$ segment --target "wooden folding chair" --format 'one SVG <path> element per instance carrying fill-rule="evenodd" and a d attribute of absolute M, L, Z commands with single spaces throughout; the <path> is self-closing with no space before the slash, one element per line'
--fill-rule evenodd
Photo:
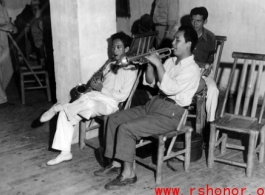
<path fill-rule="evenodd" d="M 193 99 L 193 103 L 191 105 L 189 109 L 190 111 L 193 109 L 192 108 L 196 107 L 196 111 L 195 112 L 189 112 L 188 117 L 189 118 L 196 118 L 195 127 L 196 125 L 196 132 L 201 134 L 204 128 L 205 128 L 206 118 L 206 113 L 205 108 L 206 104 L 207 86 L 203 82 L 201 79 L 200 84 L 200 86 L 195 95 Z M 218 71 L 221 59 L 223 49 L 225 41 L 227 40 L 227 36 L 215 36 L 216 40 L 216 45 L 214 53 L 214 61 L 212 67 L 214 75 L 214 80 L 217 81 L 217 79 Z M 204 88 L 201 87 L 204 85 Z"/>
<path fill-rule="evenodd" d="M 88 121 L 87 120 L 83 121 L 80 122 L 79 135 L 79 145 L 81 149 L 83 149 L 85 145 L 89 146 L 93 148 L 98 148 L 100 145 L 98 136 L 99 132 L 98 129 L 101 125 L 97 123 L 95 123 L 98 118 L 101 122 L 103 120 L 104 127 L 103 128 L 104 130 L 106 124 L 107 116 L 99 116 L 101 117 L 96 117 Z M 151 32 L 143 34 L 136 34 L 132 36 L 133 40 L 129 50 L 128 55 L 129 57 L 134 56 L 135 56 L 146 53 L 153 47 L 153 42 L 155 38 L 158 33 L 157 31 L 153 31 L 155 32 Z M 143 68 L 139 67 L 138 74 L 137 78 L 135 82 L 128 98 L 123 104 L 122 109 L 126 109 L 130 108 L 131 103 L 133 95 L 136 89 L 139 82 L 139 79 L 142 73 L 142 69 Z M 141 63 L 145 62 L 144 58 L 142 58 L 137 60 L 141 62 Z"/>
<path fill-rule="evenodd" d="M 215 161 L 246 168 L 246 173 L 247 177 L 251 177 L 253 172 L 254 163 L 254 159 L 257 152 L 259 153 L 259 161 L 261 164 L 264 160 L 265 123 L 265 119 L 262 118 L 265 104 L 265 95 L 263 96 L 261 108 L 258 105 L 262 83 L 262 77 L 264 73 L 265 59 L 265 55 L 261 54 L 251 54 L 247 53 L 233 52 L 232 57 L 235 58 L 229 79 L 222 108 L 220 117 L 213 122 L 210 127 L 211 128 L 209 146 L 208 165 L 209 169 L 213 167 Z M 238 88 L 234 112 L 232 114 L 225 111 L 229 95 L 233 88 L 233 83 L 237 83 Z M 239 162 L 237 158 L 230 158 L 225 155 L 228 148 L 246 151 L 247 155 L 247 162 Z M 230 139 L 228 144 L 228 135 L 234 135 L 236 134 L 239 139 L 242 138 L 242 135 L 246 135 L 248 139 L 248 146 L 243 146 L 246 144 L 237 144 L 234 139 Z M 219 156 L 215 155 L 215 148 L 221 143 L 221 151 Z M 237 77 L 235 72 L 238 67 L 241 71 L 241 75 Z M 238 64 L 240 60 L 243 60 L 244 64 Z M 219 132 L 223 134 L 219 138 Z M 251 107 L 251 110 L 247 109 Z"/>
<path fill-rule="evenodd" d="M 25 91 L 27 90 L 42 89 L 46 89 L 48 100 L 49 101 L 51 101 L 51 96 L 50 87 L 49 76 L 47 71 L 45 68 L 45 59 L 41 60 L 41 64 L 34 63 L 27 60 L 22 52 L 13 38 L 10 34 L 8 34 L 9 40 L 10 40 L 12 44 L 11 46 L 11 50 L 15 59 L 16 70 L 18 71 L 20 79 L 20 87 L 22 102 L 22 104 L 25 104 Z"/>
<path fill-rule="evenodd" d="M 175 157 L 179 159 L 180 160 L 184 161 L 184 169 L 187 173 L 189 170 L 190 163 L 191 143 L 191 134 L 193 130 L 192 127 L 186 126 L 184 125 L 186 122 L 188 111 L 186 108 L 185 111 L 182 116 L 180 123 L 179 122 L 178 127 L 170 132 L 163 134 L 150 136 L 153 138 L 157 140 L 158 140 L 158 147 L 157 160 L 156 165 L 151 162 L 150 159 L 146 158 L 142 158 L 138 156 L 135 157 L 135 160 L 156 171 L 156 183 L 161 185 L 162 181 L 162 168 L 163 162 Z M 185 145 L 184 149 L 177 151 L 172 150 L 177 137 L 178 136 L 183 134 L 185 134 Z M 136 148 L 139 148 L 152 143 L 152 141 L 146 139 L 142 139 L 136 146 Z M 165 145 L 165 144 L 168 139 L 171 139 L 169 146 L 166 150 Z"/>
<path fill-rule="evenodd" d="M 202 134 L 202 132 L 205 126 L 206 118 L 206 112 L 205 108 L 206 102 L 205 103 L 206 99 L 207 88 L 205 82 L 203 78 L 202 79 L 201 77 L 199 86 L 193 98 L 192 102 L 190 106 L 188 106 L 188 110 L 189 112 L 187 117 L 190 118 L 195 118 L 195 132 Z"/>
<path fill-rule="evenodd" d="M 87 120 L 82 121 L 80 122 L 79 135 L 79 145 L 81 149 L 83 149 L 85 145 L 89 146 L 95 149 L 99 147 L 100 145 L 100 141 L 98 138 L 98 133 L 99 135 L 98 129 L 100 126 L 99 122 L 98 124 L 97 121 L 98 120 L 103 121 L 104 126 L 103 129 L 104 131 L 105 129 L 105 127 L 108 116 L 107 115 L 105 116 L 98 116 L 87 121 Z M 123 104 L 119 106 L 120 108 L 120 110 L 118 111 L 124 110 L 129 108 L 131 104 L 132 97 L 136 89 L 139 82 L 139 79 L 142 72 L 142 69 L 138 69 L 138 74 L 132 89 L 127 99 Z M 88 135 L 88 140 L 86 137 L 88 132 L 91 135 Z"/>

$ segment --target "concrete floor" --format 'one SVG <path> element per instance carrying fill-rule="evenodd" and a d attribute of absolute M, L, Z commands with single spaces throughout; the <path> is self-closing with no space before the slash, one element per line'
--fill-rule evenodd
<path fill-rule="evenodd" d="M 246 195 L 265 194 L 265 164 L 259 165 L 256 157 L 255 162 L 254 174 L 252 178 L 245 177 L 245 169 L 220 163 L 215 163 L 214 169 L 208 169 L 206 165 L 205 150 L 201 159 L 191 163 L 190 172 L 188 173 L 184 172 L 182 163 L 176 161 L 174 165 L 178 171 L 174 172 L 164 165 L 164 182 L 159 186 L 155 184 L 154 176 L 154 172 L 142 166 L 137 164 L 136 171 L 138 178 L 138 182 L 133 186 L 127 187 L 124 189 L 113 191 L 106 191 L 103 186 L 111 179 L 94 177 L 93 172 L 100 168 L 94 157 L 94 153 L 93 149 L 87 147 L 83 150 L 80 150 L 77 144 L 73 145 L 73 153 L 74 157 L 72 161 L 55 166 L 47 166 L 46 162 L 58 154 L 58 151 L 54 151 L 50 149 L 52 138 L 56 126 L 56 119 L 44 124 L 38 123 L 38 117 L 53 104 L 46 100 L 45 91 L 38 90 L 26 92 L 26 104 L 22 105 L 20 99 L 14 80 L 13 79 L 7 90 L 8 98 L 15 105 L 0 105 L 0 141 L 1 145 L 0 150 L 0 195 L 34 195 L 61 194 L 65 195 L 84 194 L 110 194 L 114 195 L 135 194 L 159 194 L 154 192 L 160 187 L 180 188 L 179 194 L 184 195 L 198 194 L 199 188 L 202 188 L 201 195 L 207 194 L 212 195 L 211 190 L 206 185 L 214 189 L 218 188 L 223 189 L 228 187 L 231 191 L 234 187 L 233 195 Z M 227 155 L 232 159 L 243 159 L 241 152 L 229 152 Z M 246 188 L 244 193 L 240 193 L 241 188 Z M 166 194 L 165 192 L 161 192 L 160 194 Z M 192 188 L 195 188 L 192 193 Z"/>

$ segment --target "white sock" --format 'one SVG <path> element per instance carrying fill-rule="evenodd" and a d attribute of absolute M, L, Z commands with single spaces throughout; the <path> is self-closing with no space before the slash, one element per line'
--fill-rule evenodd
<path fill-rule="evenodd" d="M 114 167 L 121 167 L 121 164 L 119 162 L 115 161 L 113 161 L 112 164 Z"/>

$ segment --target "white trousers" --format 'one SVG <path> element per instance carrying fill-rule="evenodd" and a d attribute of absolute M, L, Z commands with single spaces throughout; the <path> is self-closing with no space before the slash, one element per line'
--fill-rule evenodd
<path fill-rule="evenodd" d="M 219 91 L 217 87 L 216 83 L 213 78 L 212 71 L 211 74 L 207 77 L 203 77 L 206 83 L 207 87 L 207 91 L 206 108 L 207 118 L 207 122 L 211 122 L 215 120 L 215 117 L 218 103 Z"/>
<path fill-rule="evenodd" d="M 57 123 L 57 127 L 53 142 L 52 148 L 58 150 L 70 152 L 71 148 L 72 139 L 74 131 L 74 127 L 83 117 L 89 120 L 92 117 L 103 115 L 108 115 L 118 110 L 117 102 L 111 98 L 104 95 L 99 92 L 91 92 L 81 96 L 80 98 L 72 103 L 68 103 L 63 105 L 63 110 L 60 111 Z"/>

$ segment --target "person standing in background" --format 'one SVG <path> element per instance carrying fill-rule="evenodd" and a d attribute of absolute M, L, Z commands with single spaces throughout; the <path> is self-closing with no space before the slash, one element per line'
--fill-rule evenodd
<path fill-rule="evenodd" d="M 8 40 L 7 33 L 16 33 L 17 29 L 13 23 L 11 23 L 11 20 L 6 10 L 3 6 L 3 2 L 4 1 L 0 0 L 0 104 L 3 104 L 7 102 L 7 97 L 5 91 L 5 90 L 9 83 L 13 73 L 13 69 L 11 60 L 10 56 Z"/>
<path fill-rule="evenodd" d="M 155 29 L 160 33 L 157 35 L 156 44 L 156 48 L 160 48 L 163 42 L 169 39 L 169 40 L 173 40 L 173 35 L 175 34 L 174 30 L 174 26 L 177 24 L 178 16 L 178 0 L 155 0 L 155 4 L 153 8 L 153 21 L 155 25 Z"/>

